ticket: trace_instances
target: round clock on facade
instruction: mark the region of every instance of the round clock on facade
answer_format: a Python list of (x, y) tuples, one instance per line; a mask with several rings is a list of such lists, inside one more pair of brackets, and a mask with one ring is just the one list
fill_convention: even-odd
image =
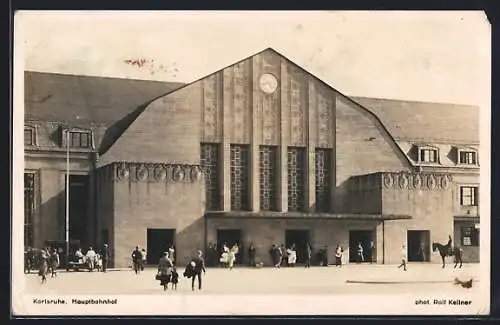
[(278, 81), (274, 75), (268, 73), (261, 75), (260, 82), (260, 86), (262, 91), (268, 94), (272, 93), (277, 89), (278, 85)]

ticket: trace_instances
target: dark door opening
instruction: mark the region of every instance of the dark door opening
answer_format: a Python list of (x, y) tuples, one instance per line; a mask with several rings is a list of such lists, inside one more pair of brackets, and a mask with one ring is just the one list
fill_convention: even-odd
[[(349, 232), (349, 262), (372, 262), (372, 254), (371, 247), (372, 241), (375, 241), (374, 231), (370, 230), (354, 230)], [(360, 243), (363, 250), (363, 260), (360, 260), (358, 253), (358, 247)]]
[(288, 250), (294, 243), (296, 248), (297, 260), (297, 264), (304, 264), (306, 259), (306, 246), (309, 242), (310, 238), (309, 234), (309, 230), (285, 230), (285, 245)]
[(409, 230), (407, 233), (407, 250), (408, 262), (426, 262), (430, 261), (430, 231), (426, 230)]
[(82, 249), (86, 250), (91, 243), (88, 242), (87, 230), (88, 222), (88, 198), (89, 186), (88, 175), (70, 175), (69, 180), (69, 232), (70, 240), (75, 240), (80, 242)]
[[(241, 229), (218, 229), (217, 232), (217, 248), (219, 255), (221, 254), (223, 249), (223, 245), (225, 244), (230, 248), (235, 244), (241, 245)], [(240, 255), (244, 252), (239, 252)]]
[(176, 229), (157, 229), (147, 228), (147, 264), (157, 264), (159, 260), (163, 253), (168, 251), (168, 250), (172, 245), (175, 249), (175, 237)]

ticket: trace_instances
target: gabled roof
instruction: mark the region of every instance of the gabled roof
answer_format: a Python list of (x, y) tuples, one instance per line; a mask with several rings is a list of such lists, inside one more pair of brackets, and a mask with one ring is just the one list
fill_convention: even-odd
[(87, 76), (25, 71), (25, 118), (30, 120), (72, 122), (84, 125), (89, 124), (104, 124), (111, 125), (136, 109), (141, 105), (159, 96), (181, 87), (182, 83), (135, 80), (131, 79), (102, 77)]
[(25, 71), (25, 120), (66, 123), (74, 127), (89, 128), (93, 126), (105, 126), (107, 130), (99, 147), (101, 152), (111, 145), (121, 133), (140, 113), (147, 103), (160, 96), (182, 87), (182, 83), (163, 82), (116, 78), (87, 76)]
[(430, 145), (438, 143), (469, 144), (479, 144), (479, 108), (474, 106), (451, 104), (382, 99), (361, 97), (349, 97), (378, 116), (395, 139), (416, 142), (423, 142)]

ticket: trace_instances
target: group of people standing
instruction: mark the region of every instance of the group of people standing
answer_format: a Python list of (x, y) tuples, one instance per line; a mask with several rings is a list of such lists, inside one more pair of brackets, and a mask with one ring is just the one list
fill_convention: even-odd
[[(281, 266), (285, 266), (294, 267), (297, 262), (297, 252), (295, 244), (292, 244), (289, 248), (285, 248), (284, 244), (280, 245), (272, 244), (272, 245), (269, 251), (274, 268), (280, 268)], [(312, 251), (311, 247), (308, 243), (306, 246), (305, 267), (310, 267), (311, 263)]]
[(57, 269), (60, 264), (59, 254), (56, 247), (52, 248), (46, 247), (40, 251), (39, 270), (38, 274), (41, 276), (41, 282), (46, 283), (47, 279), (46, 275), (50, 272), (52, 277), (57, 276)]
[[(169, 284), (171, 284), (172, 290), (177, 290), (177, 286), (179, 281), (179, 274), (176, 267), (174, 259), (174, 251), (172, 247), (168, 252), (164, 252), (159, 260), (157, 273), (154, 279), (158, 280), (165, 291), (168, 289)], [(202, 273), (206, 274), (205, 264), (202, 251), (197, 251), (196, 255), (191, 260), (188, 264), (183, 274), (184, 277), (191, 278), (191, 282), (192, 290), (195, 291), (195, 281), (198, 280), (198, 290), (202, 290)]]

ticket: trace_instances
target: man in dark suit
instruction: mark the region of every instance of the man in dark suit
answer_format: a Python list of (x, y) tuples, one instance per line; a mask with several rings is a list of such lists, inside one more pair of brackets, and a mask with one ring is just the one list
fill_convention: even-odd
[(132, 255), (132, 259), (133, 263), (134, 271), (136, 274), (140, 273), (141, 266), (142, 262), (142, 253), (140, 250), (139, 246), (136, 246), (136, 248), (133, 252)]
[(198, 280), (198, 289), (201, 290), (202, 288), (202, 278), (201, 273), (206, 273), (205, 264), (203, 257), (202, 251), (198, 251), (196, 256), (191, 260), (191, 264), (193, 268), (192, 285), (192, 289), (194, 292), (195, 288), (195, 279), (197, 276)]
[(108, 244), (104, 244), (102, 254), (102, 268), (103, 272), (106, 272), (108, 267), (108, 262), (110, 258), (110, 254)]

